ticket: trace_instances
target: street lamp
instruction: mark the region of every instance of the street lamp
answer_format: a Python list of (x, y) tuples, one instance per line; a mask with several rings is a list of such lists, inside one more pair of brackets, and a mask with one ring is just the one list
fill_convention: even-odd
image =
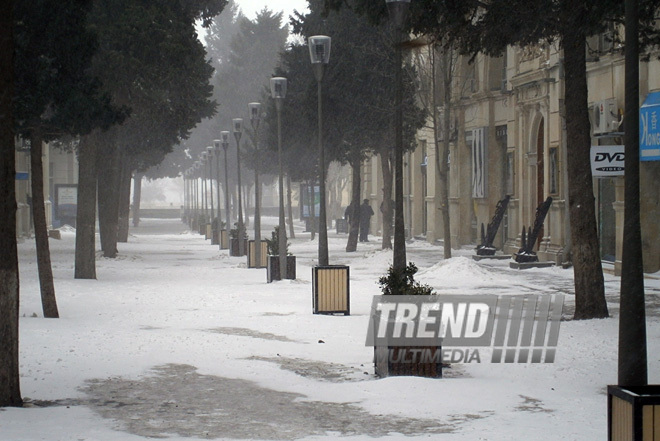
[(217, 244), (217, 240), (215, 236), (213, 225), (213, 221), (215, 214), (214, 202), (213, 189), (213, 166), (212, 168), (213, 160), (213, 146), (207, 146), (207, 155), (209, 170), (208, 177), (210, 188), (210, 222), (212, 226), (211, 241), (212, 244)]
[(201, 228), (200, 222), (202, 205), (200, 196), (201, 196), (199, 180), (199, 169), (201, 165), (199, 161), (195, 161), (193, 165), (194, 182), (195, 204), (195, 229), (199, 232)]
[(261, 267), (261, 235), (260, 214), (261, 196), (259, 178), (259, 162), (258, 145), (259, 141), (258, 136), (258, 132), (261, 115), (261, 103), (257, 102), (252, 102), (248, 104), (251, 124), (254, 131), (254, 146), (255, 150), (254, 161), (255, 185), (255, 201), (254, 224), (255, 246), (255, 260), (257, 269)]
[(200, 160), (200, 173), (202, 181), (201, 182), (202, 200), (204, 219), (204, 229), (206, 226), (208, 215), (208, 196), (207, 192), (206, 171), (205, 164), (207, 160), (207, 152), (203, 151), (199, 156)]
[(280, 279), (286, 278), (287, 270), (286, 241), (287, 243), (284, 210), (283, 164), (282, 151), (281, 120), (281, 113), (284, 99), (286, 95), (287, 87), (287, 79), (282, 77), (275, 77), (270, 79), (271, 95), (275, 102), (277, 117), (278, 149), (279, 179), (279, 227), (278, 242)]
[(225, 227), (228, 235), (230, 226), (231, 225), (230, 220), (230, 192), (228, 182), (228, 160), (227, 153), (229, 145), (229, 131), (221, 131), (221, 142), (224, 152), (224, 164), (225, 186), (225, 199), (226, 223)]
[(396, 85), (395, 108), (395, 148), (394, 152), (395, 164), (395, 216), (393, 262), (393, 270), (403, 271), (406, 267), (406, 254), (403, 209), (403, 117), (402, 64), (402, 54), (403, 28), (410, 0), (386, 0), (389, 14), (396, 28), (396, 74), (395, 81)]
[[(317, 81), (318, 128), (318, 139), (320, 182), (320, 199), (319, 228), (318, 261), (319, 266), (327, 266), (329, 263), (327, 233), (326, 200), (326, 189), (325, 185), (326, 177), (326, 168), (322, 132), (322, 91), (321, 84), (325, 68), (329, 61), (331, 45), (331, 38), (327, 36), (311, 36), (308, 41), (310, 59), (314, 70), (314, 74)], [(314, 186), (312, 186), (312, 224), (314, 221), (313, 212), (315, 204), (314, 195)]]
[(240, 163), (240, 141), (242, 134), (243, 118), (235, 118), (232, 120), (234, 137), (235, 137), (237, 145), (237, 173), (238, 195), (238, 231), (239, 255), (241, 256), (245, 255), (245, 244), (243, 239), (245, 235), (243, 222), (242, 201), (241, 176)]
[(188, 187), (188, 172), (186, 169), (182, 174), (184, 186), (184, 213), (185, 223), (188, 223), (189, 219), (188, 202), (189, 202)]
[(216, 161), (216, 189), (217, 191), (216, 196), (217, 204), (217, 220), (216, 224), (217, 244), (222, 248), (221, 239), (221, 219), (220, 196), (220, 158), (220, 153), (221, 141), (216, 138), (213, 142), (214, 154)]

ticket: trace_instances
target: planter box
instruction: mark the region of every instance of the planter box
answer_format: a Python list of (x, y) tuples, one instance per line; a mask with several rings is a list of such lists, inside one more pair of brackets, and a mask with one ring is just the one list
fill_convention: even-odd
[(348, 222), (346, 219), (340, 218), (335, 220), (336, 229), (336, 233), (338, 234), (343, 233), (348, 233), (349, 231), (348, 226)]
[(627, 388), (609, 385), (608, 390), (608, 441), (660, 441), (660, 385), (653, 385)]
[(350, 315), (350, 290), (349, 267), (342, 265), (332, 265), (328, 266), (317, 266), (312, 268), (313, 306), (313, 314), (334, 314), (341, 313), (345, 315)]
[(376, 346), (374, 349), (374, 356), (375, 372), (379, 377), (398, 376), (414, 376), (434, 378), (442, 378), (442, 346), (415, 347), (395, 346)]
[(229, 235), (227, 230), (220, 230), (220, 241), (219, 246), (220, 244), (220, 249), (228, 249), (229, 247)]
[(267, 268), (267, 256), (268, 250), (267, 243), (263, 238), (260, 242), (261, 248), (260, 262), (258, 264), (256, 261), (256, 240), (249, 240), (247, 250), (247, 264), (248, 268)]
[[(279, 264), (279, 255), (268, 255), (267, 264), (267, 282), (270, 283), (275, 280), (281, 280)], [(287, 269), (285, 279), (296, 279), (296, 256), (287, 256)]]
[(247, 237), (244, 241), (244, 248), (245, 252), (242, 254), (240, 254), (239, 245), (239, 241), (238, 239), (230, 238), (230, 256), (245, 256), (247, 252), (248, 246), (248, 242)]

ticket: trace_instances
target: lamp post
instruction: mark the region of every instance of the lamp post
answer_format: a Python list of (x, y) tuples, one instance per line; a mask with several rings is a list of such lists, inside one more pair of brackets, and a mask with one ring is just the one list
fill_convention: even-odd
[(195, 161), (193, 165), (194, 183), (194, 190), (195, 222), (195, 230), (199, 232), (201, 228), (200, 224), (201, 204), (199, 184), (199, 169), (201, 165), (199, 161)]
[(230, 194), (228, 182), (228, 160), (227, 153), (229, 145), (229, 131), (221, 131), (221, 141), (224, 152), (224, 164), (225, 186), (225, 199), (226, 223), (225, 227), (227, 231), (227, 235), (229, 233), (231, 216), (230, 218)]
[(281, 127), (281, 113), (284, 99), (286, 95), (287, 85), (287, 79), (282, 77), (275, 77), (270, 79), (271, 95), (275, 102), (277, 117), (278, 149), (279, 181), (279, 220), (278, 243), (279, 265), (280, 279), (286, 278), (287, 270), (286, 241), (287, 243), (284, 209), (284, 195), (283, 172), (282, 144)]
[[(213, 227), (213, 221), (215, 214), (214, 202), (213, 187), (213, 166), (212, 168), (213, 160), (213, 146), (207, 146), (207, 151), (208, 167), (208, 179), (210, 187), (210, 222)], [(216, 240), (214, 236), (214, 230), (212, 226), (211, 241), (212, 244), (216, 244)]]
[(205, 150), (199, 155), (200, 161), (200, 173), (201, 181), (202, 211), (204, 215), (204, 224), (206, 224), (206, 220), (208, 216), (208, 201), (206, 183), (206, 172), (205, 163), (207, 159), (207, 154)]
[[(318, 263), (321, 267), (329, 265), (327, 231), (326, 198), (326, 189), (325, 185), (326, 177), (326, 167), (322, 135), (322, 89), (321, 85), (325, 68), (329, 61), (331, 45), (331, 38), (327, 36), (311, 36), (308, 41), (310, 57), (317, 83), (318, 126), (319, 173), (320, 201), (319, 224)], [(315, 203), (314, 198), (314, 191), (312, 186), (312, 207)]]
[(389, 14), (396, 28), (396, 72), (395, 81), (396, 85), (395, 106), (395, 148), (394, 152), (395, 162), (395, 214), (394, 237), (393, 270), (403, 271), (406, 266), (406, 255), (403, 208), (403, 117), (402, 62), (402, 54), (403, 28), (410, 0), (386, 0)]
[(241, 176), (240, 161), (240, 141), (242, 134), (243, 118), (235, 118), (232, 120), (234, 137), (235, 137), (237, 145), (237, 174), (238, 196), (238, 231), (239, 255), (241, 256), (245, 255), (245, 244), (243, 239), (245, 235), (243, 222), (242, 201)]
[(260, 214), (261, 196), (259, 178), (259, 161), (258, 144), (259, 146), (258, 132), (261, 115), (261, 103), (257, 102), (252, 102), (248, 104), (251, 124), (254, 131), (254, 143), (255, 153), (254, 157), (255, 189), (255, 205), (254, 220), (255, 260), (256, 264), (255, 267), (260, 268), (261, 266), (261, 235)]
[(188, 192), (188, 182), (187, 175), (188, 177), (188, 172), (187, 170), (182, 173), (184, 188), (184, 213), (185, 223), (188, 223), (189, 218), (188, 201), (189, 203)]
[(215, 174), (216, 182), (217, 218), (217, 228), (216, 226), (217, 242), (221, 248), (221, 219), (220, 196), (220, 162), (219, 158), (220, 154), (221, 141), (216, 138), (213, 142), (214, 155), (216, 160), (216, 176)]

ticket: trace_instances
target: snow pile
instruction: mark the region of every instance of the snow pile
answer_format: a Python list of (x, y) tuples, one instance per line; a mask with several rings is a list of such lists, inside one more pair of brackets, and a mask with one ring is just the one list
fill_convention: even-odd
[(73, 227), (67, 224), (63, 224), (58, 230), (63, 233), (75, 233), (76, 231), (77, 230)]
[(491, 286), (498, 287), (510, 285), (514, 283), (513, 277), (508, 276), (500, 269), (494, 270), (479, 264), (470, 258), (464, 256), (460, 256), (438, 262), (429, 268), (419, 271), (416, 276), (416, 280), (424, 284), (428, 284), (444, 292), (448, 290), (462, 290), (467, 292), (469, 290)]

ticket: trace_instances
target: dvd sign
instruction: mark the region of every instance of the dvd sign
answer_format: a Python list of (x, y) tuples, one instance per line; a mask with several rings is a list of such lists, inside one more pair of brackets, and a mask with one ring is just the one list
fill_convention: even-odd
[(623, 145), (610, 145), (606, 146), (591, 146), (591, 167), (593, 177), (604, 177), (623, 176), (625, 167), (624, 159), (625, 157)]

